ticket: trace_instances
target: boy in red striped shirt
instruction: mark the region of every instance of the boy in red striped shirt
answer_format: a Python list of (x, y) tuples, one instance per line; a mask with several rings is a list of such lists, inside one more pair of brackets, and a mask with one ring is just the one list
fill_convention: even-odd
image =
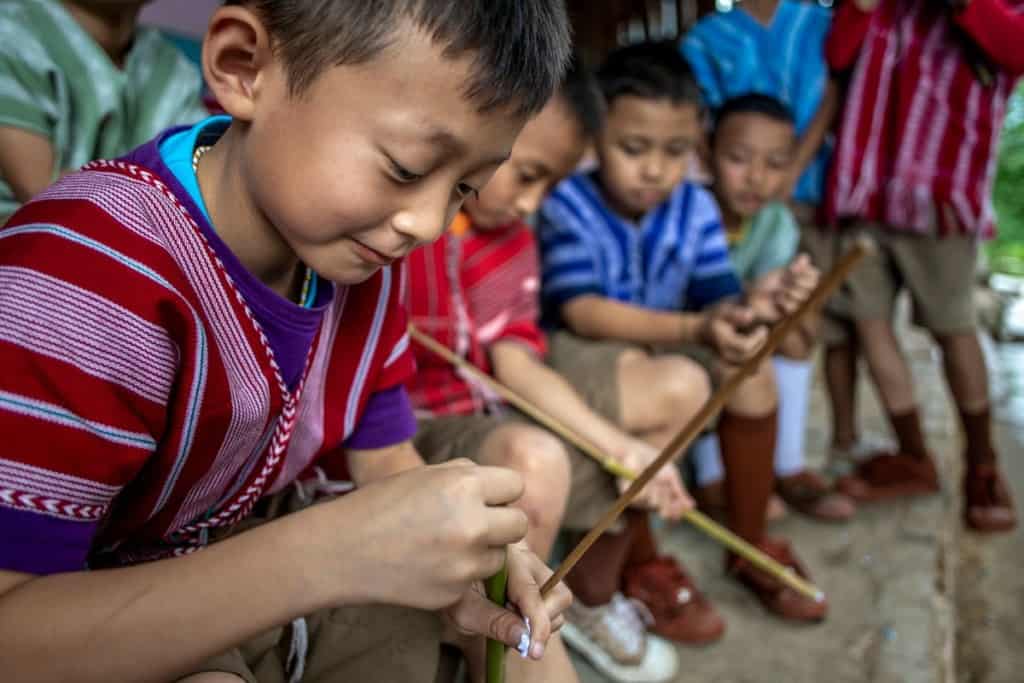
[(867, 232), (880, 248), (849, 280), (849, 304), (863, 348), (899, 442), (899, 453), (872, 457), (839, 483), (842, 490), (861, 501), (938, 491), (940, 482), (924, 441), (909, 369), (899, 349), (891, 324), (893, 300), (901, 288), (910, 290), (917, 320), (932, 332), (943, 351), (946, 372), (966, 436), (965, 522), (979, 531), (1008, 530), (1017, 522), (1009, 490), (998, 469), (991, 431), (986, 367), (976, 335), (972, 293), (978, 242), (994, 233), (991, 193), (996, 144), (1014, 81), (1024, 72), (1024, 5), (1017, 0), (850, 0), (837, 11), (826, 51), (833, 72), (851, 72), (826, 199), (827, 218), (844, 226), (846, 235)]
[[(524, 221), (537, 209), (549, 189), (573, 170), (601, 120), (603, 101), (592, 76), (575, 69), (562, 89), (517, 140), (512, 155), (477, 198), (470, 200), (447, 236), (409, 256), (409, 300), (411, 321), (419, 328), (636, 472), (658, 455), (640, 436), (628, 433), (608, 415), (616, 413), (591, 404), (544, 362), (547, 344), (540, 328), (538, 251), (532, 231)], [(662, 639), (645, 634), (644, 609), (653, 612), (655, 634), (686, 643), (708, 642), (721, 636), (725, 624), (673, 558), (659, 555), (649, 527), (648, 508), (674, 520), (691, 505), (675, 467), (666, 467), (642, 495), (642, 509), (628, 510), (620, 527), (602, 536), (566, 580), (578, 600), (562, 632), (565, 640), (614, 681), (664, 681), (677, 666), (674, 651)], [(423, 418), (415, 444), (429, 461), (443, 461), (461, 452), (483, 464), (510, 467), (524, 473), (525, 494), (518, 504), (532, 521), (527, 544), (543, 558), (549, 554), (560, 526), (578, 533), (591, 528), (618, 496), (617, 481), (597, 463), (501, 403), (489, 390), (425, 348), (414, 344), (418, 370), (410, 385), (413, 402)], [(676, 377), (649, 388), (661, 398), (662, 414), (648, 416), (674, 426), (695, 412), (708, 397), (708, 382), (674, 382), (682, 390), (671, 395), (665, 388)], [(564, 681), (575, 679), (567, 661)]]
[[(531, 658), (538, 659), (570, 595), (561, 585), (544, 601), (537, 590), (551, 571), (521, 543), (528, 519), (511, 505), (522, 493), (522, 477), (515, 472), (460, 463), (428, 468), (410, 443), (416, 424), (403, 386), (413, 369), (402, 305), (403, 257), (417, 245), (437, 238), (467, 196), (482, 187), (506, 157), (526, 120), (541, 108), (559, 81), (570, 47), (565, 9), (546, 0), (476, 0), (455, 11), (442, 0), (309, 3), (243, 0), (226, 3), (212, 18), (204, 43), (204, 75), (228, 116), (167, 132), (120, 160), (93, 163), (23, 207), (0, 232), (0, 587), (1, 667), (9, 680), (434, 681), (442, 620), (464, 633), (486, 634), (515, 646), (532, 623)], [(288, 515), (277, 515), (305, 469), (342, 462), (361, 490)], [(513, 611), (488, 603), (474, 585), (507, 562)]]

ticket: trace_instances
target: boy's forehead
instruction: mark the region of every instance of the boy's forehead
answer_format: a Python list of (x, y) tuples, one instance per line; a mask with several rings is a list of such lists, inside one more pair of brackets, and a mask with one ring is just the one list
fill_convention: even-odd
[(724, 140), (750, 139), (780, 141), (789, 141), (795, 137), (795, 128), (792, 124), (766, 115), (758, 112), (738, 112), (719, 122), (716, 138)]
[(608, 122), (619, 127), (648, 129), (652, 133), (659, 132), (666, 133), (673, 130), (684, 130), (688, 131), (699, 124), (700, 112), (698, 104), (687, 102), (674, 102), (666, 98), (646, 98), (630, 95), (616, 97), (611, 103), (608, 112)]

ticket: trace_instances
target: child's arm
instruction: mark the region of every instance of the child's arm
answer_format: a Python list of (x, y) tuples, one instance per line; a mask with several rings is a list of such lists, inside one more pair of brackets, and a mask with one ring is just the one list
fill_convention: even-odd
[[(499, 341), (492, 346), (490, 353), (496, 379), (577, 434), (587, 439), (616, 461), (638, 469), (644, 466), (658, 454), (651, 447), (627, 434), (592, 410), (570, 384), (557, 372), (539, 360), (533, 352), (522, 344), (514, 341)], [(642, 492), (638, 501), (641, 505), (654, 508), (664, 517), (677, 518), (692, 505), (676, 468), (664, 468), (657, 479)]]
[[(496, 572), (505, 559), (505, 547), (520, 540), (525, 532), (525, 515), (506, 506), (522, 494), (522, 480), (515, 472), (455, 463), (399, 474), (348, 495), (284, 517), (187, 556), (120, 569), (65, 573), (39, 577), (0, 570), (0, 668), (10, 680), (53, 681), (172, 680), (217, 654), (265, 630), (321, 608), (349, 604), (382, 603), (434, 610), (465, 604), (470, 585)], [(514, 647), (522, 630), (518, 617), (500, 620), (495, 636)], [(487, 632), (491, 624), (464, 620), (460, 623)], [(559, 606), (567, 598), (558, 594)]]
[(356, 486), (364, 486), (370, 483), (407, 470), (425, 466), (426, 464), (422, 457), (416, 450), (411, 441), (405, 441), (399, 444), (378, 449), (358, 450), (351, 449), (347, 451), (349, 471)]
[(51, 142), (45, 136), (24, 129), (8, 126), (0, 126), (0, 176), (12, 189), (15, 199), (22, 203), (26, 202), (49, 186), (53, 179), (54, 167), (54, 154)]
[(804, 171), (817, 155), (827, 135), (832, 128), (836, 115), (839, 110), (839, 97), (838, 86), (834, 78), (829, 78), (825, 92), (813, 119), (799, 139), (793, 161), (788, 175), (784, 198), (792, 195), (800, 178)]
[(704, 314), (657, 310), (618, 301), (594, 294), (587, 294), (569, 300), (562, 307), (562, 316), (572, 331), (584, 337), (616, 340), (640, 344), (661, 344), (704, 343), (701, 333), (704, 326)]
[(994, 62), (1006, 69), (1015, 77), (1024, 73), (1024, 52), (1019, 45), (1024, 37), (1024, 15), (1012, 9), (1002, 0), (963, 0), (959, 3), (954, 0), (953, 5), (960, 10), (954, 16), (955, 20), (971, 37)]

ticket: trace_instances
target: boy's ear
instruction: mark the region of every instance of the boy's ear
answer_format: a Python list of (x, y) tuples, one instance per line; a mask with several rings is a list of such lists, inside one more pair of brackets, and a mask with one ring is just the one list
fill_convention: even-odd
[(270, 37), (263, 23), (255, 13), (243, 6), (225, 6), (217, 10), (212, 17), (204, 40), (202, 58), (204, 77), (216, 100), (225, 111), (234, 118), (243, 121), (252, 121), (258, 93), (266, 78), (268, 69), (273, 66), (273, 51)]

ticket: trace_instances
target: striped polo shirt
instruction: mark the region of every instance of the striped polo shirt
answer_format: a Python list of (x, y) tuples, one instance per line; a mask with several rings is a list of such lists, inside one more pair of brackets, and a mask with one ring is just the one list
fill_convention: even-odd
[(538, 224), (542, 266), (542, 294), (544, 321), (547, 326), (561, 327), (560, 307), (575, 297), (591, 293), (626, 303), (662, 310), (698, 310), (741, 291), (741, 285), (733, 269), (718, 207), (710, 191), (686, 181), (675, 189), (666, 201), (635, 222), (618, 215), (607, 203), (594, 175), (579, 173), (562, 182), (543, 204)]

